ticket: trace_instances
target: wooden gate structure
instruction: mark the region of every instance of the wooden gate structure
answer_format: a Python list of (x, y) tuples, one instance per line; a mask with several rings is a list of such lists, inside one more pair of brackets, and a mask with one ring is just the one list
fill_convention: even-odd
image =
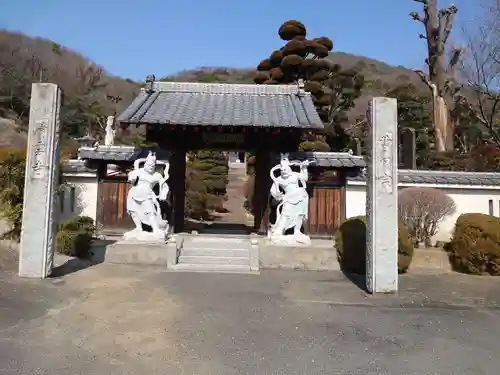
[[(121, 127), (146, 125), (146, 140), (157, 144), (157, 150), (168, 150), (170, 167), (171, 210), (168, 215), (175, 232), (183, 232), (184, 226), (186, 155), (189, 150), (209, 149), (251, 151), (255, 152), (254, 230), (262, 235), (268, 232), (270, 214), (269, 191), (272, 182), (269, 173), (273, 163), (273, 156), (283, 152), (294, 152), (306, 134), (311, 135), (324, 132), (324, 126), (316, 111), (310, 94), (296, 85), (261, 85), (155, 82), (154, 76), (150, 76), (137, 98), (132, 103), (117, 119)], [(106, 178), (107, 164), (132, 165), (133, 161), (146, 155), (148, 150), (117, 146), (102, 146), (95, 149), (89, 148), (79, 153), (82, 159), (89, 159), (94, 162), (100, 176), (98, 220), (105, 229), (128, 229), (133, 225), (126, 212), (126, 197), (129, 187), (124, 180)], [(319, 236), (332, 235), (344, 217), (345, 205), (345, 173), (335, 174), (335, 178), (324, 180), (324, 169), (359, 169), (360, 165), (331, 165), (320, 159), (312, 169), (316, 171), (310, 185), (309, 219), (305, 227), (306, 233)], [(299, 153), (303, 158), (315, 157), (307, 153)]]
[(331, 237), (336, 232), (344, 218), (344, 213), (345, 201), (343, 193), (344, 189), (340, 187), (318, 186), (314, 186), (310, 189), (311, 193), (309, 203), (308, 219), (304, 226), (304, 231), (309, 235), (315, 237)]
[(107, 231), (124, 231), (134, 228), (133, 221), (127, 213), (126, 206), (126, 201), (128, 192), (131, 186), (124, 178), (118, 178), (114, 179), (100, 179), (98, 189), (97, 222)]

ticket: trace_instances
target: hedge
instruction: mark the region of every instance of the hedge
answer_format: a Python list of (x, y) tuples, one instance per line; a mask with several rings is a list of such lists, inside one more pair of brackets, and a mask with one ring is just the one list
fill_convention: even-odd
[(5, 148), (0, 150), (0, 216), (8, 221), (12, 226), (10, 230), (3, 234), (3, 238), (19, 241), (21, 232), (23, 207), (23, 200), (25, 177), (25, 170), (26, 154), (24, 149), (19, 149)]
[(58, 229), (56, 237), (56, 249), (58, 253), (83, 259), (87, 259), (91, 257), (91, 253), (90, 250), (94, 232), (95, 232), (95, 226), (92, 218), (84, 216), (78, 216), (71, 219), (63, 221), (58, 224)]
[[(337, 252), (337, 257), (342, 269), (346, 272), (356, 274), (366, 274), (366, 216), (358, 216), (349, 218), (342, 223), (335, 237), (335, 244)], [(409, 233), (404, 226), (399, 225), (398, 234), (398, 273), (406, 273), (412, 260), (413, 252), (413, 246), (411, 242)]]
[(448, 252), (451, 266), (455, 271), (472, 274), (481, 275), (487, 274), (496, 276), (500, 275), (500, 218), (490, 215), (475, 213), (469, 213), (460, 215), (456, 222), (455, 230), (452, 239), (445, 247)]

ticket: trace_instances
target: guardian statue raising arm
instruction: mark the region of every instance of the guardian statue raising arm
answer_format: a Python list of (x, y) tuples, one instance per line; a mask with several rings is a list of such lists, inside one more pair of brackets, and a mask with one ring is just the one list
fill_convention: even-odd
[[(308, 169), (309, 161), (297, 162), (299, 161), (290, 162), (288, 158), (288, 154), (282, 154), (280, 163), (271, 169), (271, 177), (273, 181), (270, 192), (272, 196), (278, 203), (276, 210), (276, 222), (271, 226), (270, 237), (270, 241), (278, 243), (298, 243), (309, 244), (310, 238), (300, 231), (304, 222), (308, 216), (308, 205), (309, 197), (307, 191)], [(299, 166), (299, 172), (291, 170), (293, 165)], [(293, 229), (293, 234), (285, 235), (285, 231)], [(278, 169), (280, 172), (279, 176), (274, 175)]]
[[(168, 162), (157, 162), (155, 153), (150, 152), (146, 158), (136, 160), (134, 163), (134, 169), (128, 175), (128, 180), (132, 185), (128, 193), (127, 200), (127, 210), (135, 225), (135, 229), (129, 232), (125, 233), (124, 237), (138, 239), (149, 239), (153, 237), (156, 239), (164, 239), (168, 230), (168, 222), (163, 220), (159, 201), (166, 201), (168, 197), (169, 189), (167, 182), (169, 175), (169, 166)], [(163, 175), (155, 171), (157, 163), (165, 166)], [(151, 227), (152, 233), (145, 232), (142, 228), (142, 223)], [(157, 197), (153, 189), (155, 185), (159, 185), (159, 193)], [(141, 169), (140, 165), (141, 162), (145, 162)]]

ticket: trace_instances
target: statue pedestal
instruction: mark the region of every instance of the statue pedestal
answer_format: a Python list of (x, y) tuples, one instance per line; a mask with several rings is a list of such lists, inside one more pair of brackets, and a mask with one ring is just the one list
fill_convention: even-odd
[(93, 256), (92, 260), (96, 263), (128, 264), (149, 265), (163, 266), (170, 270), (177, 263), (179, 242), (177, 243), (179, 239), (174, 234), (166, 240), (138, 241), (122, 239), (116, 242), (110, 243), (107, 241), (95, 241), (92, 248)]
[(150, 242), (167, 242), (167, 234), (165, 233), (158, 234), (158, 233), (149, 232), (136, 230), (132, 230), (123, 234), (123, 241)]
[(311, 245), (311, 241), (310, 237), (304, 234), (298, 235), (270, 235), (268, 239), (269, 243), (274, 245), (283, 246), (288, 246), (301, 247), (299, 246), (307, 247)]

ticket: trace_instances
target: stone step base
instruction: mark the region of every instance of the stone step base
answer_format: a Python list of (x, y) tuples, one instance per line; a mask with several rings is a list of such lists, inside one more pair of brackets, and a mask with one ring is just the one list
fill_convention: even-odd
[(259, 274), (259, 271), (251, 271), (249, 265), (238, 265), (230, 264), (232, 265), (210, 264), (186, 264), (180, 263), (175, 265), (172, 269), (175, 271), (184, 272), (206, 272), (227, 273), (231, 273), (254, 274)]
[(246, 249), (214, 249), (199, 247), (182, 248), (182, 256), (197, 257), (250, 257), (250, 250)]
[(249, 257), (221, 257), (199, 256), (185, 256), (182, 252), (178, 259), (178, 264), (199, 264), (222, 265), (240, 265), (249, 266)]
[(210, 235), (201, 234), (197, 235), (188, 235), (184, 237), (177, 262), (173, 269), (179, 271), (208, 272), (221, 272), (250, 273), (252, 269), (251, 264), (251, 252), (252, 246), (249, 236), (241, 235)]
[(167, 266), (167, 245), (163, 243), (147, 243), (120, 241), (109, 245), (97, 243), (93, 244), (91, 251), (93, 255), (92, 260), (97, 263), (106, 262), (104, 263), (123, 264), (152, 265)]
[(240, 236), (226, 237), (222, 238), (218, 236), (198, 235), (200, 236), (190, 236), (185, 238), (183, 244), (183, 249), (191, 249), (222, 250), (226, 250), (241, 249), (250, 250), (250, 243), (249, 238)]

